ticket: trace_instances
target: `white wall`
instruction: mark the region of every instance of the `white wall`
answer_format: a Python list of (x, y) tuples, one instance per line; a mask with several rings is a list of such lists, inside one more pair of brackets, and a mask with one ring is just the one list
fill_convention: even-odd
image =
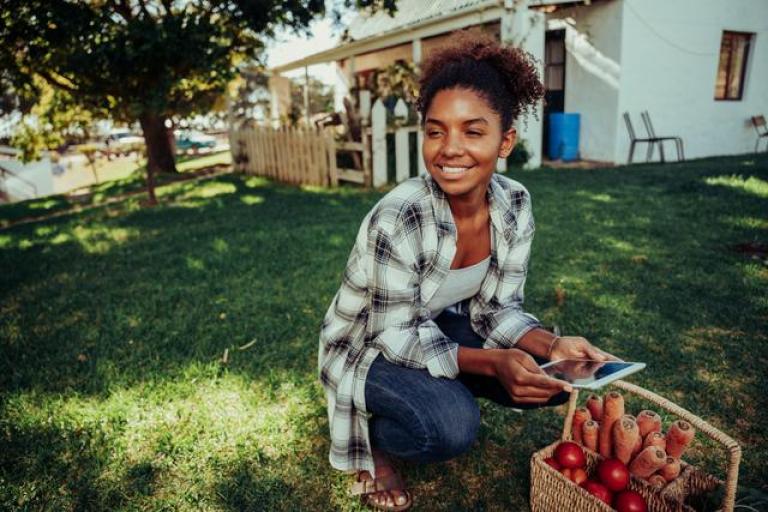
[[(639, 115), (642, 110), (649, 110), (657, 135), (679, 135), (684, 139), (686, 158), (753, 152), (755, 135), (748, 118), (759, 113), (768, 114), (768, 0), (622, 0), (623, 21), (621, 35), (621, 95), (616, 116), (619, 121), (622, 112), (629, 111), (633, 117), (636, 131), (645, 134)], [(745, 80), (744, 95), (741, 101), (714, 101), (715, 81), (723, 29), (754, 33)], [(630, 139), (621, 121), (614, 161), (626, 162)], [(675, 151), (670, 144), (667, 156)]]
[[(0, 166), (14, 173), (17, 177), (8, 175), (0, 187), (6, 190), (13, 199), (18, 200), (30, 199), (36, 197), (41, 197), (54, 193), (51, 161), (47, 158), (26, 164), (16, 159), (7, 159), (0, 156)], [(35, 184), (36, 190), (30, 187), (29, 183)], [(4, 180), (1, 175), (0, 180)]]
[[(501, 25), (501, 35), (504, 42), (518, 46), (528, 52), (539, 61), (539, 73), (543, 80), (544, 71), (543, 67), (544, 57), (545, 31), (546, 23), (544, 14), (533, 11), (522, 11), (525, 15), (511, 19), (503, 18)], [(522, 116), (515, 124), (518, 134), (518, 139), (524, 141), (530, 154), (530, 158), (526, 165), (527, 168), (535, 168), (541, 166), (542, 155), (543, 119), (543, 105), (540, 101), (533, 112), (526, 116)], [(506, 170), (506, 161), (500, 167)]]
[(617, 139), (617, 111), (619, 103), (621, 49), (622, 43), (621, 28), (622, 5), (620, 0), (604, 2), (598, 2), (588, 6), (578, 6), (558, 10), (548, 16), (548, 29), (566, 29), (565, 112), (581, 113), (580, 150), (582, 159), (613, 161)]

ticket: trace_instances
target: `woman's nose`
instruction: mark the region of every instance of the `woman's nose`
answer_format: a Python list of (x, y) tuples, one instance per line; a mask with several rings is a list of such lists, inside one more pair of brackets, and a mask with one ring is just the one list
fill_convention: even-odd
[(449, 134), (446, 139), (445, 144), (443, 148), (443, 154), (447, 157), (462, 155), (464, 152), (464, 147), (463, 142), (459, 136)]

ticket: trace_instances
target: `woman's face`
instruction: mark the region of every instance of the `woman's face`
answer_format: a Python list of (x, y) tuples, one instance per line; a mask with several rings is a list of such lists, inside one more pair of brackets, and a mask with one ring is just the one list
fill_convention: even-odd
[(516, 136), (514, 128), (503, 133), (500, 117), (480, 95), (468, 89), (447, 89), (439, 92), (435, 95), (426, 114), (424, 139), (422, 151), (427, 170), (448, 196), (461, 196), (483, 198), (499, 157), (506, 158), (513, 148)]

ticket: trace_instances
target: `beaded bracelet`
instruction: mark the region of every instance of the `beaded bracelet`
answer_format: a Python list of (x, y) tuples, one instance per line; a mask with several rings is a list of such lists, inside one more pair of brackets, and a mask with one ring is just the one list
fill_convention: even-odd
[(561, 339), (561, 337), (556, 335), (551, 341), (548, 350), (546, 358), (549, 359), (551, 355), (551, 353), (557, 341)]

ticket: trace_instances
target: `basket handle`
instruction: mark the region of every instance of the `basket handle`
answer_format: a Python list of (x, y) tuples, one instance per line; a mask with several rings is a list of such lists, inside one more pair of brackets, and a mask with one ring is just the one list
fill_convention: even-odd
[[(725, 487), (725, 494), (722, 508), (723, 512), (733, 512), (735, 504), (735, 498), (737, 486), (739, 465), (741, 457), (741, 447), (735, 440), (696, 415), (668, 400), (644, 388), (618, 379), (611, 384), (631, 394), (639, 396), (690, 423), (699, 431), (703, 433), (708, 437), (724, 446), (728, 453)], [(570, 396), (568, 407), (563, 429), (562, 440), (570, 440), (573, 420), (578, 398), (578, 390), (574, 389)]]

